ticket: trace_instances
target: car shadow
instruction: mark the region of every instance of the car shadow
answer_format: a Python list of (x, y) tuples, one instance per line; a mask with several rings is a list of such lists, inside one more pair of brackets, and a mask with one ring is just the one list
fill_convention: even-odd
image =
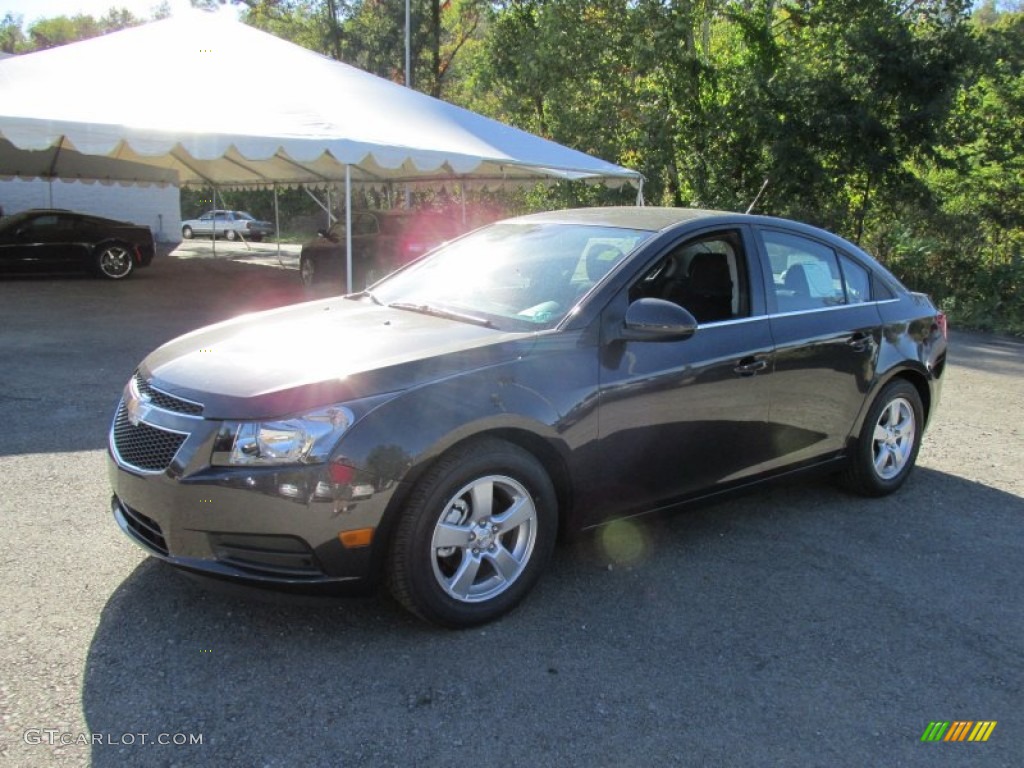
[[(640, 757), (627, 746), (646, 743), (656, 756), (665, 727), (678, 743), (702, 743), (724, 723), (761, 722), (774, 693), (784, 714), (809, 696), (804, 717), (841, 712), (853, 721), (917, 711), (921, 703), (946, 701), (946, 671), (994, 713), (1012, 705), (1013, 691), (997, 684), (1006, 657), (1013, 658), (1022, 621), (1019, 522), (1024, 514), (1024, 499), (928, 468), (918, 468), (902, 492), (882, 500), (867, 500), (845, 494), (827, 482), (783, 486), (700, 510), (616, 523), (559, 548), (549, 571), (525, 603), (498, 623), (459, 632), (439, 630), (410, 617), (387, 597), (293, 602), (228, 596), (151, 559), (143, 561), (108, 599), (89, 649), (81, 698), (88, 729), (104, 741), (91, 747), (93, 766), (192, 764), (441, 764), (484, 732), (496, 755), (528, 746), (535, 765), (556, 757), (562, 738), (572, 742), (580, 764)], [(915, 739), (880, 738), (876, 731), (864, 754), (908, 759)], [(815, 747), (830, 755), (829, 741), (860, 738), (821, 728)], [(766, 749), (788, 748), (767, 731)], [(965, 665), (962, 656), (983, 646), (986, 652)], [(162, 733), (177, 744), (152, 745)]]

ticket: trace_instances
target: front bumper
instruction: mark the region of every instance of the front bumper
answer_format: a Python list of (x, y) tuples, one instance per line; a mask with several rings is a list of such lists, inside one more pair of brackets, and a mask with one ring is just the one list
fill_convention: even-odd
[[(354, 471), (340, 483), (325, 465), (278, 467), (213, 467), (207, 463), (219, 422), (156, 410), (145, 413), (146, 421), (115, 436), (116, 430), (124, 428), (122, 404), (108, 445), (108, 472), (113, 494), (111, 509), (117, 525), (132, 540), (150, 554), (186, 571), (258, 586), (305, 592), (361, 591), (374, 585), (376, 545), (346, 549), (338, 538), (342, 532), (367, 528), (378, 529), (392, 489), (378, 492), (368, 476)], [(165, 454), (153, 465), (148, 456), (142, 458), (137, 443), (164, 431), (178, 439), (158, 446)]]

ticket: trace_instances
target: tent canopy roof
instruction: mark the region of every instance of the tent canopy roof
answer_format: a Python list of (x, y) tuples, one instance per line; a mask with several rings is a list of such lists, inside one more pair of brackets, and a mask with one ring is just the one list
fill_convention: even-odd
[[(199, 183), (238, 187), (271, 184), (318, 184), (341, 180), (350, 166), (353, 182), (415, 181), (460, 178), (509, 182), (566, 179), (640, 185), (640, 174), (500, 123), (330, 59), (220, 15), (195, 11), (108, 35), (0, 62), (0, 175), (106, 178), (83, 158), (99, 156), (176, 173), (180, 184)], [(139, 168), (133, 179), (153, 181)], [(117, 172), (130, 174), (132, 166), (124, 165)]]

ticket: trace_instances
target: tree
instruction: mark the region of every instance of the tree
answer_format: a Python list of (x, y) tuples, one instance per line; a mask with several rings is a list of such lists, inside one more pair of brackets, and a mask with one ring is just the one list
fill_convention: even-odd
[(0, 52), (11, 54), (20, 53), (24, 48), (26, 44), (26, 39), (22, 30), (23, 18), (8, 12), (0, 22)]

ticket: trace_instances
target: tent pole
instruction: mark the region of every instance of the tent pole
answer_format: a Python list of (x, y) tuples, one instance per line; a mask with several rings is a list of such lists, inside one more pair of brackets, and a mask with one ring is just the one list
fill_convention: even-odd
[(351, 176), (350, 172), (351, 166), (346, 163), (345, 170), (345, 220), (346, 242), (346, 265), (347, 269), (346, 276), (346, 293), (352, 293), (353, 287), (352, 262), (352, 227), (351, 204)]
[(411, 25), (410, 0), (405, 0), (405, 85), (408, 89), (412, 86), (410, 53), (411, 49), (410, 41), (411, 37)]
[(280, 233), (279, 212), (278, 189), (278, 184), (275, 182), (273, 186), (274, 198), (275, 220), (275, 230), (277, 250), (277, 255), (279, 266), (281, 263), (281, 248)]

